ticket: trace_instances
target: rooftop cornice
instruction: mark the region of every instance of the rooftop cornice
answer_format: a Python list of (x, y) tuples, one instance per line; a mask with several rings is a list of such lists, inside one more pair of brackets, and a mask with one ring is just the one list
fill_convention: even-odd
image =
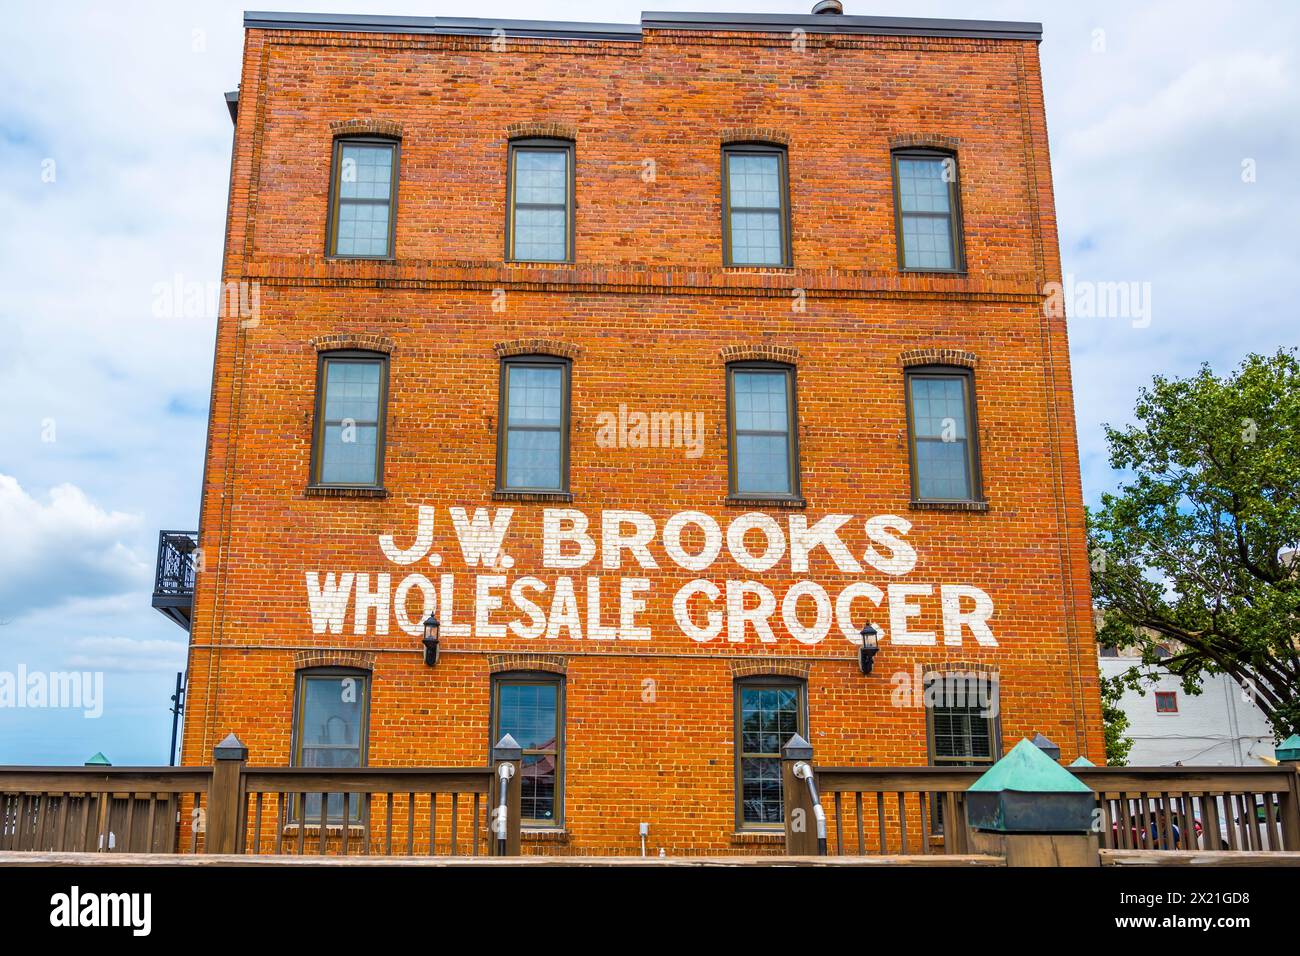
[(862, 35), (941, 37), (1041, 41), (1041, 24), (1030, 22), (846, 16), (842, 15), (670, 12), (643, 12), (640, 24), (627, 24), (446, 17), (419, 17), (246, 11), (243, 25), (250, 29), (337, 32), (369, 32), (399, 34), (429, 34), (640, 42), (645, 30), (756, 33), (788, 33), (798, 29), (808, 33)]

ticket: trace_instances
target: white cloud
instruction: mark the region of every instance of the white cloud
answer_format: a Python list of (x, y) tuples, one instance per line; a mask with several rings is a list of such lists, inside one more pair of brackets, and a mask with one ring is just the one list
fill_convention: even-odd
[(66, 667), (82, 670), (114, 672), (174, 672), (184, 668), (186, 649), (185, 641), (142, 640), (120, 637), (86, 637), (72, 642), (76, 651), (66, 658)]
[[(1198, 142), (1207, 133), (1221, 137), (1273, 121), (1294, 98), (1295, 91), (1289, 58), (1281, 54), (1227, 53), (1193, 63), (1168, 83), (1138, 100), (1128, 99), (1099, 104), (1105, 111), (1096, 121), (1069, 134), (1064, 143), (1077, 160), (1110, 164), (1125, 152), (1148, 161), (1153, 150), (1166, 155)], [(1158, 174), (1160, 169), (1149, 164), (1137, 174)]]
[(14, 477), (0, 473), (0, 528), (4, 529), (3, 546), (0, 550), (0, 616), (9, 617), (28, 609), (81, 596), (109, 593), (139, 584), (147, 578), (149, 568), (121, 540), (139, 525), (139, 516), (104, 510), (75, 485), (63, 484), (52, 488), (43, 502), (26, 493)]

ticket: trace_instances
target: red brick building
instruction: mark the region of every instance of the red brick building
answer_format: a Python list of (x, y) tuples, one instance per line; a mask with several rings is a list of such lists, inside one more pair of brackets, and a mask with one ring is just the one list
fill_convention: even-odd
[[(258, 764), (485, 765), (491, 742), (508, 731), (525, 747), (525, 844), (632, 852), (647, 822), (649, 852), (742, 851), (773, 841), (783, 813), (776, 750), (793, 731), (808, 737), (820, 765), (903, 765), (990, 760), (1022, 736), (1045, 732), (1069, 758), (1103, 754), (1065, 322), (1042, 307), (1060, 269), (1035, 24), (855, 17), (832, 12), (802, 15), (645, 14), (640, 25), (249, 14), (240, 91), (228, 97), (235, 126), (224, 278), (242, 293), (218, 327), (182, 760), (199, 764), (233, 730)], [(975, 674), (999, 693), (977, 703), (925, 688), (947, 672)], [(859, 646), (868, 624), (879, 647), (866, 674)], [(437, 655), (421, 644), (429, 617), (439, 623)]]

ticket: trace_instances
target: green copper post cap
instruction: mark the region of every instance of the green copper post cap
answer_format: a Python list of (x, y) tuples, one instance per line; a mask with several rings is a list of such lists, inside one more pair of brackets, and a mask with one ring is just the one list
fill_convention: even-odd
[(1091, 831), (1096, 798), (1092, 790), (1028, 739), (1022, 739), (1013, 749), (979, 778), (967, 791), (967, 815), (971, 826), (978, 830), (1006, 833), (1086, 833)]
[(1282, 761), (1300, 761), (1300, 734), (1293, 734), (1281, 743), (1275, 749), (1275, 755), (1277, 760)]

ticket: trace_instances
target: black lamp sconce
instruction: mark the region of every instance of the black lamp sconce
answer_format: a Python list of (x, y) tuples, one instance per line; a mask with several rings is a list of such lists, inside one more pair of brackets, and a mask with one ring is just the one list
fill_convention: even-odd
[(878, 632), (869, 622), (860, 630), (861, 646), (859, 650), (859, 664), (862, 674), (867, 675), (871, 674), (874, 666), (874, 659), (878, 651)]
[(434, 666), (438, 663), (439, 655), (439, 645), (440, 623), (435, 614), (431, 613), (424, 623), (422, 643), (424, 647), (424, 663), (428, 666)]

